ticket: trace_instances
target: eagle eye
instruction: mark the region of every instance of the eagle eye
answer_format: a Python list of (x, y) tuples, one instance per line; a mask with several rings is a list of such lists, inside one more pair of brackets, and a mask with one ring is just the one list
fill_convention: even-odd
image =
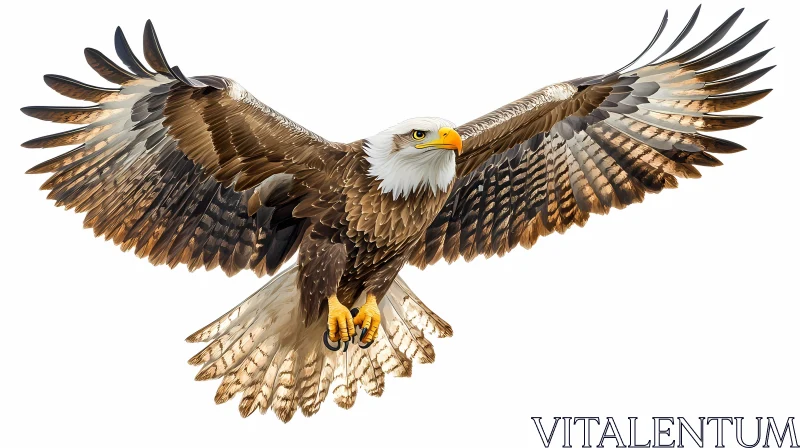
[(415, 140), (421, 140), (425, 138), (426, 134), (426, 132), (419, 130), (413, 130), (411, 134), (412, 138)]

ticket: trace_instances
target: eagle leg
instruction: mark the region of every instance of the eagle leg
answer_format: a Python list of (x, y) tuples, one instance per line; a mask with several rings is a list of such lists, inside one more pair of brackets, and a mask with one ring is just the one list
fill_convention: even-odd
[(381, 316), (378, 306), (376, 296), (368, 292), (365, 304), (362, 306), (353, 320), (354, 325), (362, 327), (361, 336), (361, 342), (367, 344), (361, 348), (368, 348), (374, 340), (377, 334), (378, 328), (380, 328)]
[(328, 298), (328, 330), (325, 334), (323, 341), (328, 349), (337, 350), (341, 344), (332, 349), (333, 346), (328, 344), (328, 340), (334, 342), (345, 341), (345, 351), (351, 337), (355, 337), (354, 320), (349, 309), (340, 303), (336, 296), (336, 294)]

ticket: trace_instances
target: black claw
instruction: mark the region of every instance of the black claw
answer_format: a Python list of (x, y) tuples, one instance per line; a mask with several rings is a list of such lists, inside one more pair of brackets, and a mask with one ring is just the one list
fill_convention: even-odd
[(343, 350), (345, 353), (348, 349), (349, 343), (349, 341), (345, 341)]
[[(331, 350), (332, 351), (338, 351), (341, 347), (341, 341), (337, 341), (337, 346), (332, 346), (328, 337), (328, 331), (323, 332), (323, 342), (327, 349)], [(345, 343), (345, 351), (347, 348), (347, 343)]]
[[(360, 348), (365, 349), (370, 347), (374, 341), (374, 340), (370, 342), (365, 345), (361, 345), (359, 341), (364, 338), (366, 336), (368, 329), (364, 327), (361, 332), (357, 342), (355, 336), (352, 338), (353, 342), (357, 343)], [(355, 307), (350, 310), (352, 318), (355, 318), (359, 312), (359, 308)], [(357, 335), (359, 332), (359, 326), (354, 326)], [(345, 342), (345, 346), (344, 350), (346, 351), (348, 346), (348, 342)]]
[[(370, 347), (374, 341), (374, 338), (373, 340), (366, 344), (367, 345), (361, 345), (359, 342), (359, 347), (362, 349), (366, 349)], [(361, 331), (361, 334), (359, 339), (362, 340), (363, 340), (366, 335), (369, 329), (365, 328)]]

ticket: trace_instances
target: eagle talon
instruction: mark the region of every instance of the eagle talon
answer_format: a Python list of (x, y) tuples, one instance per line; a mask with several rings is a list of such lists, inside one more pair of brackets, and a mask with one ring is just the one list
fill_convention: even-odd
[(359, 348), (363, 349), (367, 349), (368, 348), (374, 343), (374, 339), (363, 345), (362, 346), (359, 342)]
[[(360, 332), (359, 341), (365, 338), (370, 328), (363, 328)], [(355, 318), (360, 312), (359, 308), (355, 307), (350, 310), (352, 317)], [(358, 342), (358, 347), (362, 349), (366, 349), (370, 347), (374, 341), (373, 340), (364, 345)], [(355, 325), (356, 334), (358, 334), (360, 326), (359, 325)], [(355, 336), (353, 339), (354, 343), (356, 341)], [(347, 349), (345, 346), (345, 352)]]
[[(370, 347), (374, 341), (374, 340), (369, 342), (365, 345), (361, 345), (360, 341), (364, 339), (368, 331), (368, 328), (363, 328), (360, 332), (359, 338), (358, 347), (362, 349), (366, 349)], [(355, 327), (358, 335), (359, 331), (360, 327), (357, 324)], [(355, 342), (355, 337), (354, 340)]]
[(368, 294), (366, 301), (353, 319), (354, 325), (361, 327), (360, 336), (359, 347), (366, 350), (374, 341), (377, 336), (378, 329), (380, 326), (381, 317), (376, 298), (374, 295)]
[(329, 338), (328, 337), (328, 331), (324, 331), (323, 334), (323, 342), (326, 348), (330, 350), (331, 351), (338, 351), (341, 347), (341, 342), (337, 340), (337, 346), (333, 346), (330, 342)]

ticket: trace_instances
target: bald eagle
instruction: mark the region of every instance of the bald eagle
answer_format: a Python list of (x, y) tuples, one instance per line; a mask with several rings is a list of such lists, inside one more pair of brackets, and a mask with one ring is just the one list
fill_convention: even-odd
[(45, 83), (64, 96), (96, 103), (87, 107), (23, 107), (22, 112), (38, 119), (85, 126), (24, 142), (26, 148), (77, 147), (30, 169), (28, 173), (53, 173), (43, 186), (57, 205), (85, 213), (85, 227), (156, 265), (221, 268), (228, 276), (247, 269), (260, 276), (273, 275), (296, 254), (298, 259), (239, 305), (187, 338), (208, 345), (188, 361), (200, 367), (197, 380), (222, 379), (215, 400), (221, 404), (241, 392), (240, 415), (272, 409), (282, 421), (290, 420), (298, 408), (307, 416), (315, 414), (331, 389), (339, 407), (352, 407), (359, 385), (370, 395), (382, 395), (385, 375), (410, 376), (413, 361), (428, 363), (436, 358), (428, 336), (449, 337), (453, 330), (412, 292), (397, 274), (407, 263), (421, 268), (437, 262), (505, 254), (519, 245), (529, 249), (539, 237), (585, 224), (592, 213), (605, 214), (643, 200), (646, 193), (677, 187), (677, 178), (701, 177), (695, 166), (718, 166), (714, 153), (737, 153), (743, 146), (699, 133), (748, 126), (760, 117), (717, 114), (745, 106), (766, 96), (770, 90), (733, 93), (759, 78), (773, 67), (748, 72), (769, 50), (711, 69), (742, 50), (763, 28), (763, 22), (731, 42), (712, 51), (742, 13), (740, 9), (698, 44), (671, 58), (669, 54), (686, 37), (698, 17), (699, 7), (664, 53), (635, 69), (628, 68), (645, 56), (665, 29), (667, 14), (649, 45), (634, 61), (617, 71), (550, 85), (461, 126), (440, 118), (412, 118), (367, 138), (348, 143), (332, 142), (310, 131), (259, 101), (233, 80), (217, 76), (187, 76), (167, 62), (151, 22), (146, 23), (143, 40), (145, 65), (132, 51), (120, 28), (116, 28), (115, 49), (125, 69), (91, 47), (84, 51), (89, 65), (116, 88), (96, 87), (63, 76), (45, 75)]

